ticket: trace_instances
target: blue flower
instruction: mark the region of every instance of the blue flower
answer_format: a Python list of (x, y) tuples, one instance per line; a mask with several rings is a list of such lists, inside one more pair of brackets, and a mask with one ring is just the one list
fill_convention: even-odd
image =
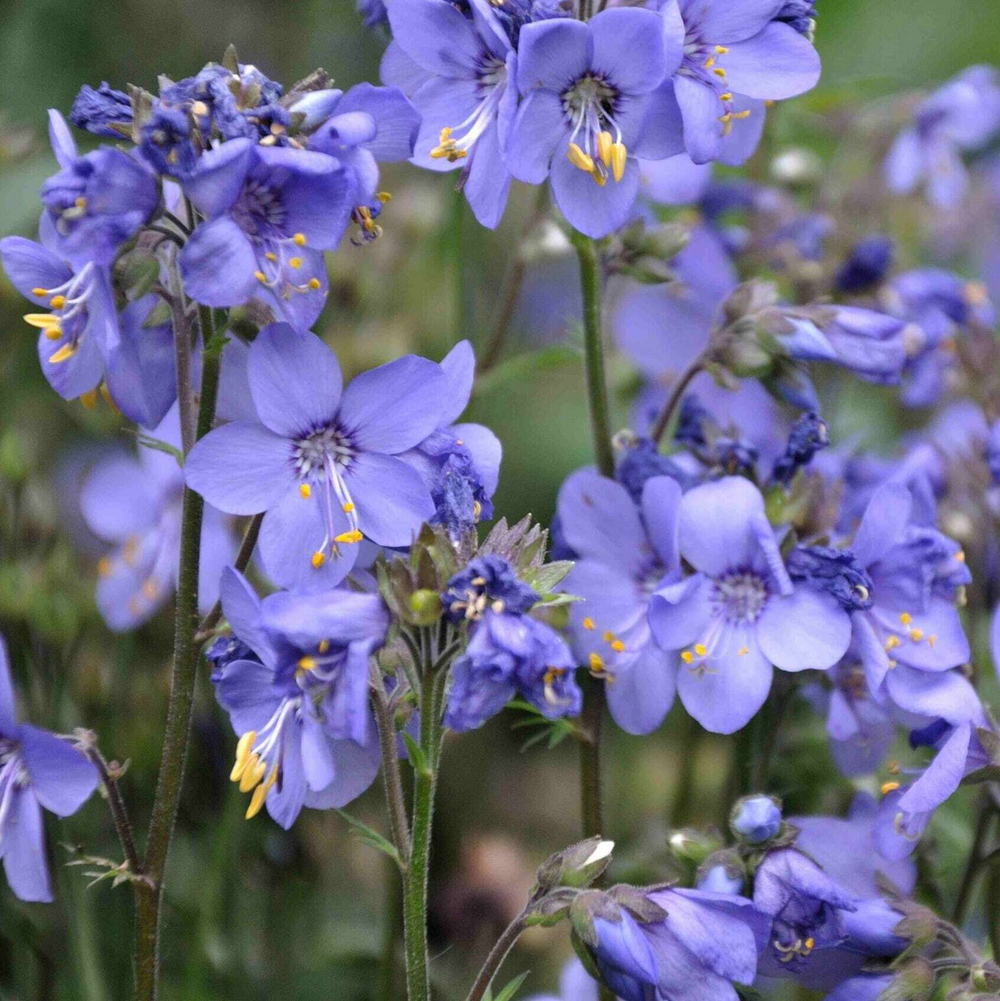
[(778, 833), (781, 827), (782, 818), (780, 806), (770, 796), (755, 795), (742, 798), (733, 808), (730, 819), (730, 827), (736, 835), (749, 844), (756, 845), (773, 839)]
[(106, 138), (120, 139), (124, 136), (131, 137), (133, 116), (131, 99), (128, 94), (114, 89), (106, 82), (102, 82), (96, 90), (87, 84), (83, 86), (75, 99), (69, 115), (70, 122), (77, 127)]
[(51, 225), (51, 240), (55, 251), (78, 267), (89, 262), (107, 266), (113, 261), (120, 246), (150, 219), (159, 202), (159, 194), (154, 174), (141, 162), (124, 151), (105, 146), (80, 157), (65, 121), (59, 113), (53, 110), (49, 112), (49, 128), (53, 151), (61, 170), (44, 182), (41, 194), (47, 220)]
[(712, 732), (732, 733), (744, 726), (764, 703), (772, 683), (772, 665), (784, 670), (829, 669), (845, 654), (851, 635), (851, 618), (831, 594), (808, 584), (793, 584), (786, 570), (759, 491), (746, 478), (726, 477), (691, 489), (680, 501), (678, 537), (681, 557), (696, 570), (693, 576), (659, 588), (652, 597), (648, 619), (657, 643), (665, 650), (679, 650), (682, 663), (678, 676), (678, 694), (690, 714)]
[(181, 108), (157, 103), (141, 131), (139, 149), (146, 161), (157, 173), (169, 175), (183, 180), (190, 177), (196, 166), (199, 153), (191, 139), (192, 127), (188, 113)]
[(763, 130), (766, 101), (787, 99), (810, 90), (820, 78), (820, 59), (807, 36), (785, 20), (806, 17), (806, 12), (762, 0), (748, 0), (735, 9), (729, 0), (670, 0), (661, 8), (667, 34), (683, 47), (684, 58), (663, 98), (682, 117), (684, 145), (695, 164), (715, 160), (734, 165), (744, 162), (755, 150)]
[(772, 473), (772, 480), (787, 487), (796, 473), (810, 464), (817, 452), (829, 446), (829, 428), (825, 421), (816, 413), (810, 412), (800, 416), (792, 427), (784, 453), (775, 463)]
[(317, 336), (275, 323), (263, 328), (249, 349), (247, 365), (249, 391), (258, 420), (237, 420), (211, 431), (194, 446), (184, 466), (187, 483), (213, 505), (228, 513), (251, 514), (266, 511), (258, 547), (266, 572), (279, 585), (312, 589), (334, 587), (351, 571), (362, 536), (387, 547), (408, 546), (421, 525), (435, 513), (432, 498), (419, 473), (399, 457), (437, 429), (449, 403), (446, 376), (436, 363), (410, 355), (362, 374), (342, 390), (342, 375), (335, 355)]
[(228, 713), (239, 740), (231, 779), (252, 796), (245, 816), (252, 818), (265, 804), (272, 818), (287, 830), (304, 806), (321, 809), (342, 807), (366, 790), (376, 776), (380, 762), (379, 747), (368, 703), (369, 656), (383, 644), (390, 617), (379, 597), (343, 589), (311, 593), (280, 592), (260, 600), (241, 574), (230, 568), (223, 572), (220, 588), (224, 614), (239, 641), (255, 656), (236, 660), (224, 651), (213, 677), (218, 700)]
[(502, 156), (517, 103), (516, 75), (517, 55), (489, 0), (472, 0), (466, 14), (448, 0), (410, 0), (389, 5), (388, 14), (394, 40), (382, 64), (383, 81), (390, 84), (398, 82), (392, 71), (395, 64), (408, 67), (399, 79), (414, 80), (412, 89), (404, 89), (422, 118), (412, 163), (437, 171), (462, 170), (458, 183), (480, 224), (493, 229), (502, 217), (510, 186), (510, 175)]
[(968, 184), (968, 176), (960, 154), (985, 146), (1000, 128), (1000, 75), (992, 66), (976, 65), (964, 70), (929, 96), (917, 107), (912, 124), (899, 133), (884, 163), (885, 180), (891, 190), (908, 195), (923, 185), (928, 199), (933, 205), (944, 208), (955, 207), (964, 197)]
[(577, 561), (563, 584), (568, 591), (586, 599), (573, 605), (570, 614), (574, 650), (581, 661), (606, 682), (606, 695), (613, 718), (627, 733), (646, 734), (660, 726), (674, 700), (678, 659), (676, 652), (663, 650), (653, 641), (648, 618), (651, 596), (659, 586), (680, 578), (677, 517), (682, 493), (677, 481), (662, 475), (645, 480), (638, 509), (625, 487), (586, 468), (573, 473), (559, 489), (558, 512), (563, 538), (576, 554)]
[(640, 169), (636, 157), (659, 159), (681, 151), (680, 122), (656, 111), (659, 85), (680, 61), (680, 42), (667, 46), (661, 23), (653, 12), (639, 9), (610, 9), (585, 22), (563, 18), (535, 22), (521, 29), (517, 73), (518, 86), (524, 98), (510, 131), (506, 153), (507, 165), (517, 179), (538, 185), (550, 176), (554, 198), (562, 213), (575, 229), (594, 238), (603, 237), (626, 222), (638, 193)]
[(87, 757), (67, 740), (25, 723), (17, 723), (12, 681), (5, 642), (0, 635), (0, 853), (9, 886), (18, 898), (26, 901), (49, 902), (53, 899), (46, 860), (42, 807), (63, 818), (75, 813), (90, 796), (98, 784), (98, 772)]
[(472, 559), (464, 570), (452, 577), (441, 597), (445, 616), (455, 624), (465, 621), (479, 621), (485, 614), (487, 610), (519, 616), (527, 614), (541, 598), (536, 592), (518, 578), (512, 566), (504, 559), (494, 554)]

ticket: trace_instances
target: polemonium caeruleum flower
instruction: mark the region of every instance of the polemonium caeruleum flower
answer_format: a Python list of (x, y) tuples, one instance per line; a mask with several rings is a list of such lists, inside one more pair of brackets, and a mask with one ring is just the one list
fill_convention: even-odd
[(489, 520), (493, 514), (492, 497), (498, 485), (502, 446), (492, 431), (482, 425), (471, 423), (456, 423), (468, 404), (475, 376), (475, 360), (471, 343), (463, 341), (454, 347), (442, 361), (441, 366), (448, 381), (445, 407), (441, 415), (441, 426), (414, 448), (400, 455), (420, 473), (433, 498), (435, 509), (431, 522), (444, 525), (456, 542), (481, 520)]
[(124, 137), (131, 137), (133, 114), (131, 99), (127, 93), (113, 89), (105, 80), (96, 89), (88, 85), (83, 86), (75, 99), (69, 115), (70, 122), (76, 127), (106, 138), (120, 139)]
[(663, 583), (680, 579), (680, 563), (677, 538), (677, 518), (682, 490), (676, 481), (663, 475), (647, 479), (641, 489), (641, 502), (638, 509), (625, 487), (587, 467), (572, 474), (559, 489), (558, 512), (561, 538), (575, 553), (576, 563), (563, 584), (568, 592), (586, 599), (571, 608), (572, 645), (581, 663), (588, 665), (592, 673), (605, 679), (608, 704), (614, 720), (629, 733), (643, 734), (656, 730), (674, 701), (678, 660), (677, 652), (664, 650), (653, 642), (647, 617), (651, 595)]
[(751, 720), (766, 698), (772, 682), (772, 665), (788, 671), (831, 668), (845, 653), (851, 636), (851, 618), (834, 597), (813, 585), (793, 584), (784, 565), (758, 489), (741, 477), (727, 477), (693, 488), (680, 501), (679, 522), (680, 555), (696, 570), (693, 576), (655, 591), (648, 616), (655, 639), (664, 650), (681, 651), (677, 690), (688, 712), (708, 730), (730, 734)]
[(53, 151), (61, 170), (43, 183), (41, 196), (47, 218), (52, 224), (51, 237), (53, 248), (60, 256), (78, 266), (91, 262), (106, 266), (113, 261), (119, 247), (151, 217), (159, 202), (159, 193), (154, 174), (145, 164), (124, 151), (106, 146), (80, 156), (64, 118), (56, 111), (49, 110), (49, 132)]
[(820, 77), (820, 59), (807, 34), (795, 29), (803, 25), (804, 19), (777, 20), (786, 6), (781, 0), (753, 0), (736, 5), (724, 0), (666, 0), (661, 9), (668, 39), (682, 46), (683, 59), (662, 99), (682, 115), (685, 150), (696, 164), (716, 160), (729, 164), (741, 164), (754, 152), (764, 128), (765, 101), (791, 98), (812, 89)]
[(379, 596), (340, 589), (310, 593), (279, 592), (260, 600), (244, 577), (229, 567), (224, 571), (220, 588), (224, 613), (241, 645), (228, 644), (217, 660), (213, 678), (218, 700), (228, 713), (239, 741), (231, 777), (244, 793), (253, 791), (246, 815), (249, 820), (265, 805), (272, 818), (287, 830), (304, 806), (322, 809), (344, 806), (363, 792), (374, 780), (380, 763), (379, 745), (368, 703), (369, 657), (384, 641), (390, 617)]
[(209, 306), (225, 307), (244, 304), (257, 293), (262, 295), (278, 316), (303, 331), (315, 320), (324, 305), (328, 283), (322, 251), (336, 247), (348, 225), (354, 186), (348, 173), (336, 158), (320, 153), (286, 147), (265, 147), (246, 139), (235, 139), (203, 154), (184, 186), (185, 193), (206, 217), (186, 243), (179, 258), (186, 291), (195, 300)]
[(659, 159), (682, 151), (679, 116), (671, 113), (656, 89), (681, 61), (679, 38), (669, 44), (657, 16), (652, 11), (620, 8), (603, 11), (587, 22), (563, 18), (536, 22), (521, 29), (518, 52), (517, 85), (524, 99), (510, 130), (506, 153), (508, 169), (520, 180), (540, 185), (549, 177), (558, 208), (574, 228), (591, 237), (603, 237), (627, 221), (638, 193), (640, 168), (637, 158)]
[(27, 901), (48, 902), (52, 900), (49, 872), (46, 860), (42, 807), (63, 818), (75, 813), (97, 787), (98, 771), (85, 755), (68, 741), (31, 725), (17, 722), (13, 688), (5, 641), (0, 635), (0, 853), (9, 885), (17, 897)]
[(893, 241), (887, 236), (876, 234), (861, 240), (853, 246), (835, 278), (835, 284), (838, 291), (850, 295), (863, 293), (880, 285), (889, 272), (894, 258), (895, 248)]
[(623, 1001), (672, 1001), (683, 998), (710, 998), (714, 1001), (737, 1001), (738, 995), (732, 983), (749, 984), (755, 976), (759, 950), (766, 942), (767, 922), (746, 897), (689, 889), (630, 890), (658, 910), (661, 916), (642, 922), (626, 909), (609, 902), (605, 894), (584, 894), (577, 900), (586, 907), (587, 897), (594, 899), (593, 914), (582, 920), (575, 912), (579, 906), (575, 902), (570, 915), (578, 934), (608, 987)]
[[(133, 629), (156, 613), (172, 596), (177, 585), (184, 477), (173, 455), (141, 446), (137, 457), (121, 454), (102, 459), (87, 476), (80, 494), (80, 509), (89, 530), (114, 548), (99, 560), (96, 598), (99, 611), (109, 627), (118, 632)], [(217, 600), (219, 573), (234, 558), (236, 545), (222, 512), (207, 506), (203, 518), (199, 581), (199, 606), (206, 613)], [(176, 446), (181, 443), (176, 405), (153, 431), (153, 436)]]
[(355, 562), (358, 544), (364, 535), (377, 544), (394, 547), (409, 545), (420, 525), (434, 515), (434, 502), (419, 473), (397, 456), (417, 445), (442, 424), (442, 417), (449, 405), (447, 378), (439, 365), (411, 354), (358, 376), (342, 392), (342, 376), (336, 356), (316, 335), (274, 323), (262, 329), (248, 351), (248, 382), (258, 421), (238, 420), (215, 429), (196, 444), (185, 464), (186, 482), (209, 502), (227, 513), (250, 514), (266, 511), (258, 544), (264, 568), (273, 581), (287, 587), (330, 588), (343, 580)]
[(423, 118), (412, 162), (435, 171), (461, 170), (459, 184), (480, 224), (493, 229), (502, 217), (510, 186), (510, 173), (504, 163), (503, 152), (517, 104), (516, 69), (518, 55), (488, 0), (471, 0), (466, 13), (448, 0), (411, 0), (403, 4), (389, 4), (388, 14), (394, 40), (382, 64), (383, 82), (400, 85)]
[(540, 597), (517, 578), (511, 566), (499, 556), (490, 555), (472, 560), (466, 569), (453, 577), (442, 597), (446, 615), (454, 622), (471, 622), (470, 637), (464, 654), (453, 664), (444, 720), (448, 727), (459, 732), (475, 728), (500, 711), (517, 693), (547, 716), (556, 717), (579, 714), (583, 698), (574, 678), (575, 662), (567, 644), (554, 630), (526, 614)]
[(421, 115), (397, 87), (377, 87), (364, 83), (351, 88), (345, 93), (334, 88), (315, 91), (299, 99), (291, 108), (292, 113), (306, 115), (302, 128), (308, 132), (308, 149), (333, 155), (347, 169), (353, 184), (353, 193), (350, 198), (352, 217), (360, 228), (360, 241), (371, 241), (382, 232), (376, 221), (386, 195), (377, 191), (379, 172), (378, 163), (405, 160), (412, 156), (421, 121)]
[(978, 65), (967, 68), (932, 94), (917, 107), (912, 123), (898, 135), (884, 165), (886, 184), (898, 193), (911, 193), (923, 186), (929, 202), (943, 208), (953, 207), (961, 201), (968, 187), (968, 176), (961, 153), (984, 147), (1000, 128), (1000, 75), (993, 66)]

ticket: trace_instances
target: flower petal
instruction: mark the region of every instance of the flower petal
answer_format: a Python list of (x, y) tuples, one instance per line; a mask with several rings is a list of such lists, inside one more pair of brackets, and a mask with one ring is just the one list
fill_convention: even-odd
[(247, 173), (250, 167), (255, 146), (249, 138), (236, 138), (206, 152), (199, 158), (195, 174), (183, 184), (184, 191), (198, 209), (209, 219), (213, 219), (232, 207), (243, 189)]
[(375, 453), (362, 453), (355, 456), (346, 472), (345, 479), (356, 504), (360, 529), (369, 539), (383, 546), (398, 547), (410, 545), (421, 525), (432, 517), (435, 509), (433, 500), (419, 473), (400, 459)]
[(497, 122), (492, 122), (477, 141), (472, 154), (472, 160), (463, 190), (477, 220), (483, 226), (490, 229), (496, 228), (502, 218), (508, 199), (511, 177), (504, 164)]
[(31, 291), (35, 288), (51, 289), (58, 288), (74, 275), (69, 265), (39, 243), (20, 237), (13, 236), (0, 239), (0, 260), (11, 284), (24, 296), (39, 305), (48, 305), (48, 297), (34, 295)]
[(420, 115), (398, 87), (377, 87), (365, 82), (350, 88), (344, 95), (337, 108), (338, 113), (361, 111), (371, 116), (377, 124), (377, 136), (364, 145), (380, 162), (406, 160), (412, 155), (421, 120)]
[(591, 67), (617, 90), (625, 94), (649, 93), (661, 83), (667, 70), (665, 44), (664, 23), (659, 14), (646, 9), (622, 7), (603, 10), (588, 22), (593, 38), (593, 52)]
[(471, 20), (467, 18), (448, 0), (407, 0), (406, 3), (389, 5), (388, 13), (393, 39), (413, 60), (425, 69), (440, 76), (474, 78), (485, 48), (478, 36)]
[(765, 28), (774, 18), (784, 4), (784, 0), (742, 0), (738, 3), (722, 2), (707, 2), (703, 0), (679, 0), (680, 9), (688, 34), (694, 33), (704, 43), (726, 45), (752, 37)]
[(762, 651), (775, 667), (788, 671), (798, 671), (806, 669), (828, 669), (839, 661), (846, 652), (852, 633), (851, 618), (833, 597), (800, 585), (789, 596), (776, 595), (770, 597), (757, 623), (757, 636)]
[(275, 691), (273, 669), (256, 661), (240, 660), (226, 665), (219, 678), (214, 679), (217, 700), (229, 715), (233, 729), (239, 737), (250, 731), (261, 731), (279, 708), (282, 698)]
[(861, 566), (869, 567), (900, 540), (910, 519), (912, 497), (909, 490), (900, 483), (890, 482), (882, 485), (874, 493), (866, 509), (851, 548)]
[(675, 479), (665, 476), (655, 476), (646, 481), (643, 487), (641, 510), (647, 533), (664, 567), (669, 569), (680, 566), (678, 542), (678, 525), (679, 511), (682, 494), (680, 486)]
[(275, 653), (271, 642), (261, 623), (261, 602), (253, 588), (242, 573), (232, 567), (226, 567), (220, 575), (219, 590), (223, 614), (238, 639), (245, 643), (258, 655), (268, 668), (273, 669), (275, 665)]
[(762, 31), (748, 39), (732, 44), (722, 62), (726, 71), (726, 82), (732, 90), (752, 98), (767, 100), (779, 100), (797, 96), (813, 88), (819, 80), (821, 69), (819, 55), (809, 40), (789, 25), (781, 22), (772, 22)]
[(257, 287), (257, 260), (250, 242), (243, 230), (226, 214), (197, 226), (180, 253), (179, 260), (186, 291), (196, 301), (208, 306), (221, 307), (241, 305), (247, 302)]
[(90, 796), (98, 784), (99, 776), (95, 767), (85, 754), (70, 743), (48, 732), (26, 724), (20, 728), (21, 755), (30, 780), (31, 787), (40, 804), (50, 811), (62, 817), (74, 814)]
[(11, 797), (9, 810), (4, 827), (0, 834), (0, 847), (5, 871), (10, 888), (19, 899), (31, 902), (52, 902), (52, 896), (45, 850), (44, 831), (40, 806), (30, 787), (8, 789), (6, 795)]
[(609, 178), (602, 188), (591, 175), (573, 165), (566, 155), (568, 147), (566, 139), (554, 156), (551, 169), (551, 179), (554, 198), (560, 210), (574, 228), (593, 239), (601, 239), (627, 222), (637, 196), (639, 187), (639, 169), (637, 160), (633, 157), (627, 159), (624, 174), (620, 183)]
[(617, 725), (629, 734), (642, 735), (651, 733), (660, 726), (673, 704), (675, 693), (678, 662), (676, 654), (663, 651), (650, 643), (640, 652), (629, 666), (620, 670), (606, 683), (605, 690), (610, 712)]
[(537, 88), (545, 88), (560, 95), (574, 82), (587, 73), (590, 68), (594, 48), (593, 35), (589, 25), (579, 20), (556, 18), (524, 25), (519, 36), (517, 85), (524, 97)]
[(99, 462), (85, 480), (79, 496), (80, 511), (89, 529), (97, 535), (110, 542), (120, 542), (155, 525), (158, 518), (161, 498), (144, 476), (142, 468), (132, 456), (120, 455)]
[(456, 437), (470, 452), (477, 471), (482, 480), (485, 493), (491, 498), (498, 486), (499, 470), (502, 458), (502, 445), (494, 433), (482, 425), (470, 423), (462, 423), (451, 426)]
[(704, 640), (715, 617), (713, 597), (715, 586), (711, 579), (702, 574), (698, 573), (680, 582), (662, 587), (651, 596), (649, 608), (649, 624), (657, 643), (665, 650), (676, 650)]
[(515, 177), (526, 183), (541, 184), (548, 175), (552, 158), (566, 130), (566, 121), (562, 103), (558, 95), (553, 90), (539, 89), (528, 94), (521, 103), (511, 128), (510, 138), (505, 153), (505, 161), (508, 168)]

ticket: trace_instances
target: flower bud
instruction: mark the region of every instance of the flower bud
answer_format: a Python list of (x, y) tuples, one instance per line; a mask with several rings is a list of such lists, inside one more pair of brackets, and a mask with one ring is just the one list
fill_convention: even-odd
[(688, 860), (698, 865), (705, 861), (709, 856), (723, 847), (722, 842), (717, 833), (713, 831), (708, 833), (686, 828), (672, 832), (669, 837), (668, 842), (671, 851), (680, 858)]
[(918, 957), (906, 962), (897, 968), (896, 976), (880, 997), (879, 1001), (928, 1001), (932, 994), (936, 983), (936, 975), (928, 960)]
[(722, 850), (711, 855), (698, 867), (696, 889), (727, 894), (740, 894), (745, 884), (746, 870), (742, 860), (737, 852), (732, 850)]
[(609, 863), (615, 842), (603, 840), (597, 835), (571, 846), (550, 856), (538, 869), (536, 889), (543, 892), (558, 886), (564, 886), (582, 888), (590, 886), (604, 871)]
[(409, 600), (410, 609), (414, 617), (415, 624), (422, 625), (429, 625), (435, 622), (441, 615), (442, 605), (440, 596), (437, 592), (427, 589), (418, 589), (411, 594)]
[(730, 816), (730, 827), (735, 837), (749, 844), (758, 845), (775, 838), (781, 828), (782, 818), (780, 801), (765, 795), (759, 794), (742, 798), (734, 806)]

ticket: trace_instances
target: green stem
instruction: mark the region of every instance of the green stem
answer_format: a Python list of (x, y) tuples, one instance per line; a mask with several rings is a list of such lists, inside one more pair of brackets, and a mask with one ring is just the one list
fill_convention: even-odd
[(650, 432), (650, 437), (654, 443), (659, 443), (670, 424), (676, 410), (690, 382), (703, 370), (705, 362), (705, 354), (700, 354), (691, 362), (674, 383), (669, 396), (664, 406)]
[(392, 709), (385, 688), (380, 667), (373, 658), (370, 665), (373, 713), (375, 717), (383, 763), (382, 771), (393, 842), (398, 854), (401, 868), (405, 871), (408, 859), (410, 833), (404, 798), (396, 744), (397, 738)]
[[(173, 664), (167, 718), (158, 780), (148, 834), (144, 870), (150, 885), (136, 882), (135, 973), (136, 998), (140, 1001), (155, 1001), (157, 995), (160, 918), (164, 874), (181, 794), (188, 747), (197, 673), (198, 588), (203, 501), (198, 494), (186, 489), (183, 496)], [(211, 310), (199, 306), (203, 348), (201, 396), (195, 440), (202, 438), (212, 427), (217, 399), (223, 340), (215, 338)], [(179, 392), (190, 391), (190, 386), (179, 388)]]
[(975, 831), (972, 844), (957, 896), (952, 918), (954, 924), (959, 928), (964, 924), (969, 910), (980, 869), (983, 849), (993, 817), (992, 805), (984, 789), (981, 796)]
[(497, 941), (490, 952), (473, 985), (466, 1001), (480, 1001), (485, 995), (503, 962), (526, 927), (524, 921), (526, 915), (522, 911), (508, 926)]

